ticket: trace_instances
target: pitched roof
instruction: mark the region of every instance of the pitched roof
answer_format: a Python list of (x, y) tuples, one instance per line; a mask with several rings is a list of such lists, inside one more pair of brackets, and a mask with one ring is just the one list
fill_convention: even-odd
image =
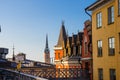
[(113, 0), (98, 0), (92, 4), (85, 9), (86, 10), (91, 11), (101, 6), (102, 5), (103, 5), (108, 2)]
[(65, 27), (63, 22), (62, 21), (62, 26), (61, 27), (59, 36), (58, 41), (56, 46), (58, 46), (62, 47), (64, 41), (64, 44), (66, 44), (66, 41), (67, 37)]

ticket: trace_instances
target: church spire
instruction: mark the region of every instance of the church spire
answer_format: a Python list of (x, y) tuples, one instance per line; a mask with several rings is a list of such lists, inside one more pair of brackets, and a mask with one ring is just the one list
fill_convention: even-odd
[(45, 47), (44, 54), (45, 63), (50, 63), (50, 51), (48, 45), (48, 35), (46, 35), (46, 43)]
[(15, 50), (14, 45), (13, 43), (13, 58), (12, 58), (14, 62), (15, 60), (14, 48)]
[(48, 41), (48, 35), (46, 35), (46, 43), (44, 52), (47, 53), (49, 53)]
[(48, 35), (46, 33), (46, 48), (48, 48)]

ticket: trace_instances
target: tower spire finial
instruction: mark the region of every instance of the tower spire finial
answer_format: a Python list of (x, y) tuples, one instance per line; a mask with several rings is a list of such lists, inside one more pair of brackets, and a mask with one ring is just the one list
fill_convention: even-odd
[(14, 43), (13, 45), (13, 61), (15, 61), (15, 56), (14, 51), (15, 47), (14, 49)]

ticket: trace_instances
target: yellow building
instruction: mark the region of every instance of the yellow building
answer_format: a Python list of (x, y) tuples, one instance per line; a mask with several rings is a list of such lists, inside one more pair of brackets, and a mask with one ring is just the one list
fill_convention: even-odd
[(89, 13), (87, 11), (92, 11), (92, 16), (91, 14), (92, 20), (92, 37), (93, 55), (93, 80), (120, 80), (120, 0), (97, 0), (96, 2), (89, 6), (85, 9), (88, 15)]

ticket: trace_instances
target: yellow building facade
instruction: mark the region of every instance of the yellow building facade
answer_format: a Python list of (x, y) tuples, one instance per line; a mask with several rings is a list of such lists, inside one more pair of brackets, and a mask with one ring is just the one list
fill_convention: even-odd
[(84, 10), (88, 11), (92, 11), (91, 17), (92, 19), (92, 38), (93, 56), (93, 80), (120, 80), (120, 0), (97, 0), (96, 2), (89, 6)]

